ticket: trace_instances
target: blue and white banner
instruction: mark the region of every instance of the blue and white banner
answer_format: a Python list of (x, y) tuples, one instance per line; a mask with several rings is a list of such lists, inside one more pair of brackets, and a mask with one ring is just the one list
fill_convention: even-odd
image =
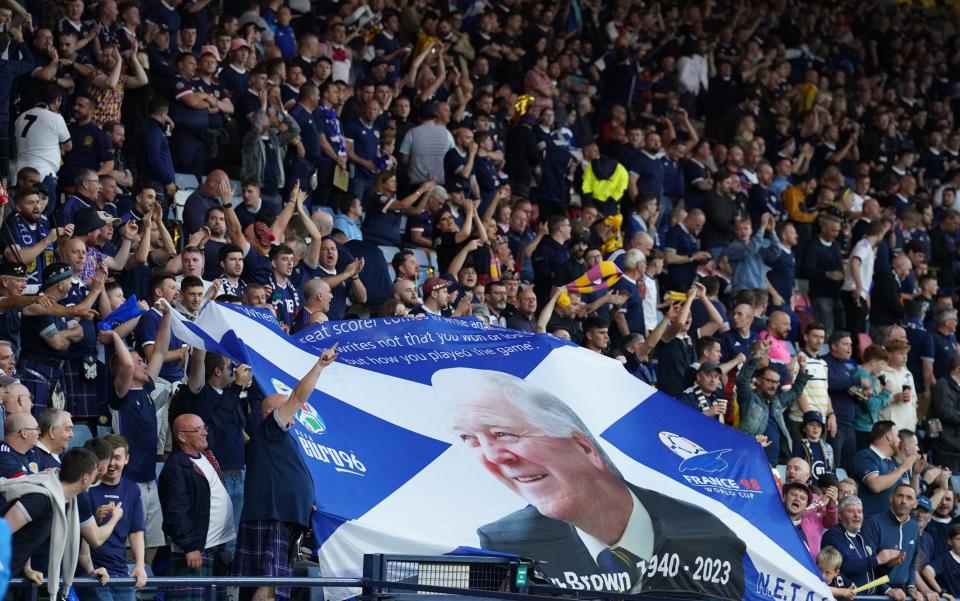
[(534, 335), (490, 326), (475, 320), (424, 317), (327, 322), (289, 337), (264, 309), (208, 303), (194, 322), (174, 320), (175, 334), (184, 341), (249, 364), (265, 394), (290, 391), (315, 362), (319, 353), (336, 341), (340, 358), (325, 371), (293, 429), (313, 476), (317, 509), (314, 519), (324, 576), (359, 577), (364, 553), (444, 554), (463, 546), (514, 553), (544, 561), (542, 568), (551, 583), (564, 589), (670, 593), (732, 600), (823, 601), (831, 597), (801, 539), (786, 514), (762, 449), (750, 437), (707, 418), (635, 379), (617, 362), (546, 335)]

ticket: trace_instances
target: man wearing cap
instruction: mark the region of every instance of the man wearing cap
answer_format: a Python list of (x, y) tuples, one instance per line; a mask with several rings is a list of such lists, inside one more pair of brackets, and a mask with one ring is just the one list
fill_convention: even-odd
[(166, 96), (172, 96), (176, 54), (174, 53), (171, 42), (172, 40), (169, 28), (166, 24), (159, 24), (156, 28), (152, 41), (146, 45), (145, 51), (148, 57), (150, 69), (149, 74), (152, 86)]
[(250, 75), (246, 67), (251, 51), (249, 43), (242, 37), (236, 37), (231, 40), (228, 57), (229, 62), (221, 71), (219, 75), (220, 83), (229, 96), (236, 98), (249, 88)]
[(54, 243), (61, 237), (69, 238), (74, 232), (74, 224), (68, 224), (52, 229), (41, 211), (40, 196), (36, 188), (18, 188), (13, 197), (15, 213), (4, 221), (3, 230), (0, 236), (4, 249), (4, 259), (9, 262), (21, 263), (26, 267), (27, 281), (26, 293), (34, 294), (39, 290), (42, 283), (42, 275), (46, 266), (54, 262)]
[[(832, 474), (835, 470), (834, 456), (832, 447), (825, 442), (822, 436), (825, 431), (825, 420), (819, 411), (812, 410), (804, 413), (801, 431), (794, 439), (793, 449), (792, 453), (793, 457), (802, 459), (810, 466), (814, 484), (820, 476), (828, 473)], [(794, 436), (793, 431), (790, 436)]]
[(700, 366), (697, 372), (695, 384), (684, 391), (678, 399), (707, 416), (715, 418), (722, 422), (727, 409), (727, 400), (722, 397), (721, 380), (723, 373), (719, 364), (714, 361), (704, 361)]
[(205, 94), (214, 102), (209, 112), (210, 128), (216, 130), (225, 127), (224, 115), (232, 115), (234, 111), (234, 106), (227, 92), (216, 78), (217, 72), (220, 66), (221, 58), (216, 46), (209, 44), (201, 47), (198, 62), (197, 73), (200, 86), (200, 92)]
[(133, 241), (139, 238), (138, 225), (133, 221), (129, 221), (121, 226), (121, 243), (112, 257), (104, 249), (112, 242), (115, 226), (119, 225), (120, 220), (106, 212), (93, 208), (81, 210), (76, 214), (74, 236), (86, 244), (86, 256), (78, 278), (85, 283), (92, 280), (100, 264), (113, 271), (122, 271), (128, 262)]
[[(71, 313), (52, 300), (42, 295), (22, 296), (27, 286), (27, 273), (25, 268), (22, 264), (13, 262), (0, 262), (0, 321), (0, 340), (6, 342), (12, 355), (12, 361), (15, 362), (20, 351), (21, 331), (21, 322), (23, 313), (27, 312), (31, 314), (52, 313), (67, 315)], [(7, 374), (13, 374), (12, 365), (2, 368)], [(0, 348), (0, 355), (4, 354), (4, 350)]]
[(423, 303), (418, 307), (410, 312), (414, 315), (426, 313), (436, 315), (450, 316), (450, 309), (451, 295), (449, 290), (450, 282), (445, 279), (436, 277), (427, 279), (423, 286)]
[[(69, 321), (63, 316), (43, 315), (31, 316), (25, 315), (22, 321), (22, 347), (18, 368), (23, 383), (30, 391), (34, 399), (34, 413), (38, 414), (49, 405), (64, 406), (64, 363), (67, 358), (70, 347), (83, 339), (84, 333), (80, 323), (74, 320)], [(45, 268), (41, 293), (58, 302), (66, 298), (71, 286), (72, 270), (66, 263), (56, 262)]]

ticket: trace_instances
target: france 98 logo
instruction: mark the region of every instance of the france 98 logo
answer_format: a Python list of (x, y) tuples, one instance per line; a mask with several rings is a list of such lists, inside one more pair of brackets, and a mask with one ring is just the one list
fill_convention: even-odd
[[(313, 407), (309, 403), (305, 403), (302, 409), (298, 411), (296, 417), (300, 424), (310, 432), (314, 434), (323, 434), (326, 430), (325, 422)], [(293, 392), (291, 388), (283, 382), (273, 378), (271, 382), (277, 393), (289, 396)]]

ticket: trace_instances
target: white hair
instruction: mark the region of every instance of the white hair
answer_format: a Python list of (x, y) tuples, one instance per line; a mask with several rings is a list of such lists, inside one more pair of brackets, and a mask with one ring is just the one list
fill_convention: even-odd
[(457, 404), (489, 402), (494, 399), (499, 399), (511, 405), (520, 412), (528, 423), (536, 426), (550, 436), (558, 438), (567, 438), (578, 432), (592, 444), (608, 470), (617, 477), (622, 477), (619, 471), (591, 432), (575, 412), (555, 395), (520, 378), (503, 372), (468, 368), (449, 368), (434, 372), (431, 382), (435, 395), (447, 404), (448, 410)]

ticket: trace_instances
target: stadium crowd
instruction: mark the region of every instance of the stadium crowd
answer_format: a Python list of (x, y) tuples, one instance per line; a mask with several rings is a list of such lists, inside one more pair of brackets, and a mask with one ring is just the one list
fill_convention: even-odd
[[(170, 310), (191, 318), (209, 300), (268, 308), (291, 335), (320, 322), (371, 316), (472, 316), (498, 326), (552, 335), (620, 360), (630, 373), (718, 421), (758, 437), (772, 466), (785, 464), (784, 507), (839, 598), (884, 573), (891, 579), (873, 592), (928, 601), (960, 595), (960, 531), (952, 473), (960, 470), (960, 365), (957, 342), (960, 265), (960, 10), (936, 2), (487, 0), (123, 0), (3, 0), (0, 4), (0, 252), (0, 360), (4, 434), (0, 462), (6, 522), (15, 530), (13, 569), (56, 593), (58, 575), (135, 576), (140, 589), (150, 573), (288, 576), (312, 509), (310, 477), (287, 430), (323, 368), (337, 357), (329, 350), (289, 397), (263, 396), (248, 367), (189, 347), (170, 333)], [(135, 588), (80, 589), (81, 597), (132, 600)], [(246, 592), (258, 601), (291, 595), (280, 587)], [(171, 599), (200, 599), (204, 589), (174, 589)]]

